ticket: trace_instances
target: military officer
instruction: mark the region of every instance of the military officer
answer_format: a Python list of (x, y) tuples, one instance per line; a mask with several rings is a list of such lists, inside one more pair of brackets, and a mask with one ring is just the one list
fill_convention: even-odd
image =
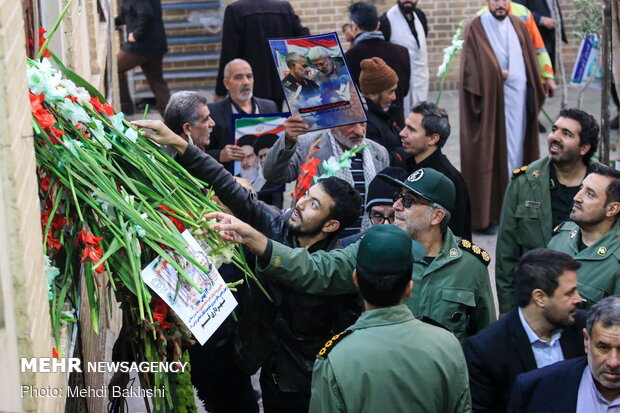
[[(450, 213), (455, 201), (455, 187), (447, 177), (434, 169), (424, 168), (414, 172), (403, 182), (385, 176), (386, 180), (401, 190), (394, 195), (395, 224), (424, 246), (427, 252), (426, 257), (415, 263), (412, 278), (414, 285), (411, 296), (405, 303), (416, 316), (425, 316), (444, 326), (451, 331), (461, 340), (475, 333), (495, 320), (495, 311), (487, 268), (490, 259), (488, 253), (469, 241), (456, 238), (448, 227)], [(328, 295), (348, 293), (356, 290), (350, 275), (355, 267), (359, 242), (342, 249), (324, 254), (320, 252), (310, 254), (305, 249), (292, 249), (270, 240), (240, 221), (222, 214), (213, 214), (207, 216), (224, 219), (223, 223), (214, 226), (226, 239), (246, 244), (260, 257), (257, 270), (293, 288), (307, 293)]]
[(320, 87), (311, 79), (312, 75), (312, 71), (309, 67), (306, 57), (295, 52), (289, 52), (286, 57), (286, 63), (289, 69), (289, 73), (282, 81), (283, 87), (289, 91), (294, 100), (300, 99), (305, 100), (319, 95), (320, 91)]
[(510, 275), (512, 268), (523, 254), (533, 249), (545, 247), (551, 238), (554, 228), (563, 221), (567, 220), (573, 204), (573, 197), (577, 194), (579, 187), (587, 172), (587, 167), (598, 146), (599, 125), (592, 116), (578, 109), (562, 109), (547, 138), (549, 155), (538, 160), (513, 172), (513, 177), (506, 191), (502, 207), (499, 232), (496, 247), (496, 283), (500, 313), (504, 314), (516, 305), (514, 285)]
[(353, 273), (353, 282), (357, 285), (364, 300), (365, 311), (353, 326), (329, 340), (319, 353), (313, 369), (310, 406), (309, 413), (360, 412), (406, 412), (463, 412), (471, 410), (466, 364), (458, 340), (446, 330), (417, 320), (404, 302), (409, 296), (412, 288), (411, 273), (414, 260), (424, 258), (424, 248), (404, 231), (393, 225), (378, 225), (371, 228), (359, 243), (356, 269)]
[(574, 205), (570, 214), (571, 220), (556, 227), (556, 235), (551, 239), (548, 248), (566, 253), (582, 264), (577, 271), (578, 281), (578, 291), (585, 301), (586, 309), (607, 296), (620, 294), (620, 229), (618, 219), (620, 212), (620, 171), (600, 164), (590, 166), (590, 172), (583, 181), (582, 187), (574, 198)]

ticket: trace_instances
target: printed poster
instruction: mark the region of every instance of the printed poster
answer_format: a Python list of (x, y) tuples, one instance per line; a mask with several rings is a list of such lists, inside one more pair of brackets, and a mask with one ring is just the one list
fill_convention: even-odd
[(587, 82), (593, 76), (595, 76), (591, 85), (597, 84), (599, 87), (602, 80), (602, 65), (599, 65), (598, 70), (595, 72), (600, 53), (601, 53), (598, 38), (596, 34), (588, 34), (582, 41), (580, 47), (573, 70), (570, 83), (574, 85), (580, 85)]
[(292, 114), (301, 116), (309, 126), (311, 131), (367, 121), (358, 91), (351, 77), (337, 33), (322, 34), (322, 35), (284, 39), (269, 39), (270, 46), (288, 105)]
[[(223, 279), (206, 254), (187, 229), (181, 234), (189, 245), (187, 249), (205, 268), (209, 269), (209, 273), (205, 274), (182, 257), (175, 255), (178, 264), (203, 291), (202, 295), (183, 278), (179, 277), (177, 272), (171, 264), (161, 257), (157, 258), (141, 271), (142, 278), (149, 287), (166, 302), (175, 313), (187, 326), (202, 346), (234, 309), (237, 305), (235, 298)], [(177, 293), (177, 283), (180, 278), (181, 284)]]
[(245, 154), (244, 161), (235, 161), (235, 175), (248, 179), (252, 184), (256, 192), (261, 194), (275, 192), (284, 192), (284, 185), (278, 185), (274, 187), (266, 182), (263, 175), (263, 166), (267, 154), (277, 139), (285, 135), (284, 122), (291, 113), (284, 113), (258, 114), (255, 115), (239, 114), (233, 114), (234, 143), (242, 148)]

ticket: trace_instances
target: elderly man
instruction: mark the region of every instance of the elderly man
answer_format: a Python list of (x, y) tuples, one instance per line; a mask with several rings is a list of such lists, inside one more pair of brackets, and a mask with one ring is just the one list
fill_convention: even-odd
[(399, 135), (400, 131), (394, 120), (394, 112), (401, 109), (393, 105), (396, 98), (395, 94), (398, 84), (398, 76), (381, 58), (376, 57), (369, 59), (364, 59), (361, 63), (361, 71), (359, 79), (360, 89), (366, 100), (368, 125), (367, 126), (367, 137), (372, 140), (382, 145), (387, 149), (390, 156), (390, 165), (404, 167), (404, 154)]
[(620, 215), (620, 171), (600, 164), (594, 164), (589, 169), (589, 173), (584, 179), (578, 192), (574, 197), (574, 204), (570, 213), (571, 220), (560, 225), (554, 231), (555, 235), (549, 243), (548, 248), (566, 253), (582, 264), (578, 271), (579, 285), (579, 292), (586, 301), (587, 308), (609, 295), (620, 294), (620, 229), (618, 219)]
[(576, 309), (582, 300), (577, 290), (577, 270), (581, 265), (567, 255), (556, 251), (539, 248), (526, 253), (512, 270), (519, 299), (517, 305), (504, 317), (463, 342), (463, 347), (468, 365), (473, 408), (474, 412), (505, 412), (516, 375), (563, 360), (582, 356), (584, 352), (582, 330), (585, 324), (585, 312)]
[[(325, 160), (333, 158), (338, 161), (344, 152), (356, 146), (369, 145), (359, 152), (351, 160), (351, 168), (341, 168), (335, 175), (344, 179), (357, 189), (365, 202), (367, 189), (370, 182), (380, 170), (388, 166), (389, 162), (388, 154), (385, 148), (375, 142), (366, 139), (366, 123), (360, 123), (342, 126), (315, 133), (306, 133), (309, 126), (298, 116), (291, 116), (285, 122), (285, 136), (279, 138), (267, 155), (264, 165), (263, 173), (266, 180), (275, 183), (289, 183), (298, 177), (300, 170), (300, 166), (308, 156), (311, 146), (318, 138), (322, 140), (314, 147), (318, 150), (314, 155), (316, 159)], [(371, 226), (366, 216), (360, 215), (356, 223), (345, 231), (344, 236), (349, 236)], [(320, 163), (317, 174), (321, 175), (325, 172), (324, 167)]]
[[(261, 388), (265, 412), (307, 412), (310, 395), (311, 370), (316, 354), (324, 342), (354, 321), (360, 313), (361, 307), (355, 291), (336, 296), (314, 295), (292, 289), (279, 282), (263, 280), (264, 285), (274, 300), (267, 300), (261, 291), (255, 288), (249, 292), (252, 304), (251, 310), (242, 314), (233, 347), (229, 349), (242, 371), (252, 374), (261, 367)], [(338, 234), (355, 220), (361, 205), (359, 193), (344, 180), (334, 177), (320, 179), (294, 207), (286, 210), (275, 209), (258, 200), (255, 194), (241, 185), (217, 162), (181, 137), (174, 134), (158, 121), (135, 121), (136, 125), (153, 130), (154, 134), (146, 130), (143, 134), (161, 144), (173, 146), (180, 154), (178, 161), (194, 176), (210, 184), (221, 201), (238, 217), (246, 221), (259, 231), (292, 247), (306, 248), (310, 251), (329, 250), (339, 247)], [(239, 368), (231, 367), (222, 377), (232, 376)], [(225, 411), (240, 411), (233, 402)], [(229, 387), (226, 379), (220, 385)]]
[(286, 55), (286, 64), (289, 70), (289, 74), (281, 80), (289, 101), (302, 103), (313, 98), (319, 98), (316, 103), (320, 103), (320, 88), (315, 81), (312, 80), (312, 70), (309, 65), (305, 56), (295, 52), (291, 52)]
[(210, 130), (215, 124), (210, 112), (206, 98), (198, 93), (191, 91), (180, 91), (171, 96), (164, 113), (165, 124), (175, 133), (179, 135), (184, 139), (200, 148), (204, 148), (208, 146), (210, 141)]
[(330, 339), (319, 353), (314, 367), (310, 413), (367, 412), (465, 412), (470, 410), (470, 399), (466, 376), (467, 368), (457, 340), (449, 332), (418, 320), (404, 302), (412, 293), (411, 273), (414, 260), (424, 258), (424, 249), (420, 244), (412, 240), (405, 231), (391, 225), (380, 225), (370, 229), (360, 243), (353, 281), (359, 288), (364, 301), (365, 311), (353, 326)]
[(302, 26), (299, 18), (288, 1), (274, 0), (237, 0), (226, 5), (222, 26), (222, 42), (217, 81), (215, 90), (216, 94), (216, 100), (222, 99), (226, 92), (223, 82), (223, 69), (228, 62), (236, 58), (245, 59), (254, 69), (257, 80), (255, 90), (256, 96), (273, 100), (281, 109), (284, 95), (279, 85), (280, 79), (276, 66), (265, 60), (272, 53), (267, 39), (274, 38), (288, 38), (310, 34), (307, 28)]
[(409, 92), (404, 98), (404, 117), (408, 116), (410, 108), (417, 103), (428, 100), (429, 74), (427, 44), (428, 29), (427, 18), (421, 9), (417, 7), (419, 0), (397, 0), (397, 4), (392, 7), (380, 17), (380, 29), (386, 41), (403, 46), (408, 49), (411, 69), (411, 75)]
[(234, 144), (234, 130), (231, 130), (232, 114), (249, 114), (272, 113), (279, 112), (276, 104), (270, 100), (253, 97), (254, 79), (252, 67), (243, 59), (234, 59), (224, 66), (223, 75), (223, 83), (228, 93), (226, 98), (208, 105), (215, 123), (211, 136), (211, 143), (206, 147), (207, 153), (223, 164), (229, 171), (233, 172), (233, 161), (241, 161), (245, 158), (240, 147)]
[(456, 199), (452, 217), (448, 225), (455, 235), (470, 240), (472, 239), (470, 198), (467, 186), (461, 174), (441, 151), (450, 134), (451, 128), (447, 112), (430, 102), (420, 102), (414, 106), (406, 119), (405, 127), (400, 133), (403, 149), (410, 156), (406, 161), (406, 167), (408, 174), (425, 167), (435, 169), (449, 178), (455, 186), (456, 192)]
[[(450, 330), (461, 340), (474, 334), (495, 320), (495, 311), (486, 264), (491, 260), (485, 251), (468, 241), (456, 238), (447, 226), (455, 197), (454, 186), (448, 178), (433, 169), (424, 168), (411, 175), (403, 182), (386, 177), (395, 187), (401, 190), (394, 195), (395, 224), (409, 234), (410, 238), (421, 243), (426, 248), (426, 257), (414, 263), (412, 278), (414, 285), (411, 298), (405, 301), (415, 316), (424, 316)], [(243, 243), (252, 249), (260, 258), (257, 270), (263, 274), (296, 289), (310, 293), (331, 295), (357, 291), (350, 276), (356, 265), (359, 242), (339, 250), (311, 253), (305, 250), (289, 248), (271, 240), (234, 217), (227, 216), (222, 223), (213, 226), (225, 239)]]
[(616, 412), (620, 407), (620, 296), (610, 296), (593, 306), (588, 315), (586, 326), (583, 332), (585, 348), (587, 356), (561, 362), (517, 376), (510, 401), (508, 413), (538, 413), (559, 412), (593, 413), (604, 412)]
[(500, 314), (505, 313), (514, 307), (516, 298), (510, 272), (512, 268), (523, 254), (532, 249), (545, 247), (549, 242), (553, 234), (553, 228), (568, 219), (573, 203), (573, 198), (578, 192), (598, 145), (599, 126), (595, 119), (587, 113), (578, 109), (561, 109), (547, 139), (550, 154), (512, 172), (512, 179), (506, 191), (503, 204), (496, 250), (496, 282)]
[[(404, 97), (408, 94), (410, 87), (411, 70), (408, 51), (406, 47), (389, 42), (384, 39), (383, 33), (379, 31), (379, 19), (375, 5), (368, 2), (358, 1), (349, 6), (349, 17), (352, 22), (351, 29), (354, 39), (354, 46), (347, 51), (345, 55), (353, 80), (359, 83), (359, 79), (361, 71), (361, 60), (378, 57), (385, 61), (396, 73), (399, 80), (396, 92), (396, 103), (398, 107), (408, 111), (404, 104)], [(401, 128), (404, 123), (404, 114), (400, 110), (396, 121)]]
[(321, 46), (316, 46), (308, 49), (307, 56), (317, 71), (311, 79), (318, 84), (321, 89), (322, 101), (324, 103), (344, 101), (348, 101), (351, 99), (350, 92), (350, 87), (349, 74), (343, 61), (339, 60), (333, 60), (328, 49)]
[(501, 204), (510, 172), (539, 158), (538, 127), (537, 116), (544, 100), (544, 93), (535, 51), (525, 25), (516, 17), (509, 14), (510, 0), (487, 0), (489, 10), (466, 25), (463, 34), (464, 45), (461, 56), (460, 85), (460, 121), (461, 171), (470, 191), (472, 203), (472, 226), (474, 230), (490, 233), (495, 232), (499, 221)]

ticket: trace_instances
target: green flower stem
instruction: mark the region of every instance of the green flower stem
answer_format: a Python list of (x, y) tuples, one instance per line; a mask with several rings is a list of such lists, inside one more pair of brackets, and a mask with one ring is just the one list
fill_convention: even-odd
[(37, 60), (41, 59), (44, 52), (47, 48), (48, 44), (58, 28), (62, 20), (66, 14), (73, 1), (74, 0), (69, 0), (63, 9), (55, 23), (52, 28), (49, 32), (46, 40), (40, 48), (40, 49), (36, 56)]
[[(53, 219), (55, 215), (61, 199), (62, 191), (63, 190), (59, 189), (54, 201), (54, 203), (49, 215), (43, 234), (43, 254), (45, 255), (47, 252), (47, 237), (50, 230)], [(52, 185), (50, 182), (50, 192)]]

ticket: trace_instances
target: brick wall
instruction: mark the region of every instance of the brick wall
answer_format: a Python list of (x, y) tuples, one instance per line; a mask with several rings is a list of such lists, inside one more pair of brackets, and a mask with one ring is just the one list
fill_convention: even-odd
[[(43, 270), (42, 241), (30, 112), (27, 92), (25, 43), (21, 3), (13, 0), (0, 0), (0, 188), (3, 216), (0, 222), (0, 237), (8, 241), (4, 245), (1, 274), (3, 288), (7, 288), (12, 296), (12, 308), (5, 308), (14, 321), (14, 339), (3, 343), (3, 350), (10, 354), (16, 350), (19, 357), (50, 357), (53, 345), (49, 315), (45, 276)], [(17, 382), (23, 385), (32, 385), (40, 388), (61, 386), (65, 379), (62, 374), (20, 374), (14, 370), (8, 370), (2, 382)], [(21, 401), (24, 411), (59, 412), (64, 410), (64, 400), (60, 398), (41, 398), (25, 397)]]
[[(461, 20), (470, 18), (481, 7), (487, 3), (482, 0), (459, 0), (448, 3), (439, 1), (419, 0), (418, 5), (426, 14), (429, 26), (428, 44), (429, 62), (429, 68), (431, 80), (431, 89), (437, 89), (439, 82), (436, 72), (443, 59), (443, 49), (449, 45), (458, 25)], [(343, 24), (349, 22), (347, 7), (353, 1), (345, 0), (321, 0), (317, 1), (299, 0), (291, 0), (290, 2), (300, 17), (304, 25), (310, 28), (311, 33), (315, 34), (331, 31), (339, 31)], [(569, 43), (563, 47), (566, 74), (570, 76), (573, 62), (579, 46), (579, 41), (571, 36), (571, 14), (574, 8), (571, 0), (559, 0), (566, 26), (566, 30)], [(445, 88), (446, 90), (458, 88), (458, 74), (459, 60), (457, 56), (453, 61), (449, 70)], [(395, 3), (390, 0), (376, 0), (372, 2), (377, 6), (380, 14), (386, 11)], [(341, 41), (345, 50), (348, 46), (346, 41), (341, 36)]]

